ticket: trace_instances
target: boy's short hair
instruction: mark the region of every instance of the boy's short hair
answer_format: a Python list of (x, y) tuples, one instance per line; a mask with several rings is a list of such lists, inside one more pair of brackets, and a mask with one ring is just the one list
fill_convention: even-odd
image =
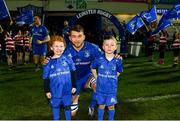
[(104, 35), (103, 42), (105, 42), (107, 40), (112, 39), (117, 45), (117, 41), (116, 38), (112, 35), (106, 35), (105, 37)]

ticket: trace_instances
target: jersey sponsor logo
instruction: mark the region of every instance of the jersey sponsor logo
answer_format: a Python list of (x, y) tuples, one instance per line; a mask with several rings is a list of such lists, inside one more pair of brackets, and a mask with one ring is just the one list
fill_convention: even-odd
[(76, 62), (80, 62), (82, 60), (78, 58), (77, 57)]
[(71, 73), (69, 71), (65, 71), (63, 72), (54, 73), (50, 74), (50, 77), (53, 77), (61, 75), (66, 75)]
[(75, 65), (88, 65), (92, 62), (89, 61), (87, 62), (76, 62)]
[(99, 72), (98, 76), (104, 78), (111, 78), (116, 80), (117, 78), (117, 76), (115, 75), (104, 74), (100, 74)]

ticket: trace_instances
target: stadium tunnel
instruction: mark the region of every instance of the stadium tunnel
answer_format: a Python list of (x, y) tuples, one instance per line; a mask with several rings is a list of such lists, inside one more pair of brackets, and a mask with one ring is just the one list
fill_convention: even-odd
[(83, 11), (79, 13), (78, 13), (70, 19), (69, 24), (70, 27), (74, 26), (75, 24), (79, 24), (83, 26), (85, 30), (85, 34), (86, 34), (88, 40), (91, 40), (91, 42), (96, 44), (100, 46), (101, 46), (101, 43), (99, 38), (98, 36), (102, 33), (100, 33), (102, 30), (102, 17), (104, 17), (106, 18), (113, 23), (116, 28), (117, 28), (118, 32), (118, 40), (120, 40), (120, 52), (122, 55), (126, 55), (127, 53), (127, 41), (125, 39), (125, 31), (123, 25), (121, 25), (118, 19), (113, 15), (109, 12), (101, 9), (90, 9)]

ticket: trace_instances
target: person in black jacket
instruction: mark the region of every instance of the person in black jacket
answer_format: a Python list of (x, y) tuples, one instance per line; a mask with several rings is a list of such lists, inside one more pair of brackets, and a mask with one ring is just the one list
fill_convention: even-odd
[(1, 25), (0, 26), (0, 61), (5, 62), (6, 60), (6, 49), (5, 51), (6, 47), (5, 40), (5, 36), (4, 31)]

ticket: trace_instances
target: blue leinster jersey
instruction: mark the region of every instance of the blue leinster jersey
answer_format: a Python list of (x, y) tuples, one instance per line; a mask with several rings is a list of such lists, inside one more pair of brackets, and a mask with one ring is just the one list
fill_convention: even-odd
[(47, 44), (46, 43), (42, 44), (37, 44), (37, 40), (44, 40), (47, 35), (48, 35), (48, 31), (46, 27), (41, 25), (39, 26), (33, 26), (31, 30), (32, 38), (33, 38), (32, 42), (33, 46), (38, 46), (40, 49), (45, 47), (46, 48), (47, 48)]
[(73, 61), (75, 64), (75, 65), (77, 72), (77, 80), (81, 79), (82, 78), (90, 73), (91, 73), (91, 69), (90, 68), (91, 62), (95, 60), (95, 58), (100, 56), (101, 54), (102, 56), (102, 52), (97, 45), (90, 43), (86, 41), (85, 40), (84, 46), (80, 51), (76, 51), (73, 47), (71, 43), (69, 46), (65, 49), (67, 49), (66, 52), (71, 54), (72, 56)]
[(70, 71), (74, 71), (75, 69), (74, 63), (73, 63), (72, 59), (69, 58), (63, 55), (60, 58), (52, 59), (51, 58), (48, 64), (44, 66), (43, 79), (50, 79), (50, 92), (52, 93), (52, 97), (59, 98), (60, 98), (64, 95), (72, 94), (71, 93), (72, 84), (71, 81), (71, 75)]
[(115, 94), (117, 93), (118, 79), (117, 75), (118, 71), (120, 74), (123, 70), (122, 61), (121, 59), (114, 58), (110, 61), (107, 60), (105, 56), (106, 55), (102, 55), (102, 56), (98, 58), (93, 62), (91, 66), (93, 69), (97, 69), (98, 74), (97, 79), (97, 93), (100, 92), (98, 93), (109, 94)]

